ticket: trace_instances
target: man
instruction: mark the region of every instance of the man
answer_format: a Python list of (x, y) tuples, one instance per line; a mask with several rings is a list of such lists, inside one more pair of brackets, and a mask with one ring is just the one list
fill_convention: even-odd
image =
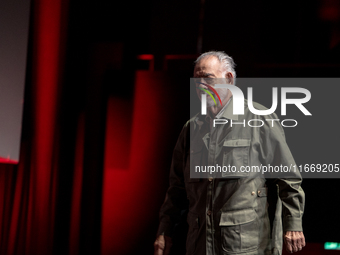
[[(238, 169), (245, 166), (251, 166), (270, 165), (275, 166), (296, 164), (287, 146), (282, 127), (277, 123), (265, 121), (263, 126), (254, 128), (242, 125), (250, 119), (277, 119), (277, 115), (257, 116), (249, 111), (246, 100), (244, 115), (233, 115), (233, 99), (230, 89), (214, 87), (214, 84), (226, 83), (235, 85), (236, 74), (234, 68), (235, 64), (232, 58), (223, 52), (212, 51), (202, 54), (196, 61), (194, 76), (196, 80), (196, 90), (201, 100), (203, 94), (210, 94), (215, 96), (215, 101), (207, 95), (206, 100), (208, 111), (207, 115), (198, 114), (186, 123), (182, 130), (174, 150), (170, 174), (170, 186), (160, 212), (160, 222), (157, 234), (157, 238), (154, 244), (155, 255), (169, 254), (172, 243), (171, 237), (174, 226), (178, 221), (182, 210), (188, 209), (187, 221), (189, 226), (186, 244), (186, 254), (205, 254), (209, 255), (226, 254), (282, 254), (282, 238), (284, 239), (287, 251), (291, 253), (301, 250), (306, 244), (302, 230), (302, 216), (304, 208), (304, 193), (300, 185), (302, 180), (299, 173), (289, 173), (282, 175), (269, 175), (267, 181), (257, 173), (248, 173), (239, 171), (217, 174), (208, 178), (191, 178), (190, 173), (194, 167), (206, 165), (232, 166)], [(222, 119), (230, 125), (215, 125), (213, 119)], [(260, 110), (267, 109), (261, 105), (253, 102), (254, 107)], [(217, 94), (221, 97), (217, 101)]]

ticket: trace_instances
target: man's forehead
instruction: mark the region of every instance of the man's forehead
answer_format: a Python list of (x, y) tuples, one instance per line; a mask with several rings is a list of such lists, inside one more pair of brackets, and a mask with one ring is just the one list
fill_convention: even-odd
[(209, 56), (202, 59), (195, 65), (194, 72), (197, 75), (204, 75), (216, 73), (221, 71), (221, 65), (218, 59), (214, 56)]

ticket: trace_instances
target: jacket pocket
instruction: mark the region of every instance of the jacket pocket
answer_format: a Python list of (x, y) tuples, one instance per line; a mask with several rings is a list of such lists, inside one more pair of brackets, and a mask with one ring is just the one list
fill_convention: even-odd
[(192, 254), (195, 252), (197, 239), (198, 232), (199, 226), (199, 219), (198, 215), (189, 211), (187, 216), (187, 220), (189, 227), (186, 242), (186, 249), (187, 253), (185, 254)]
[(250, 139), (235, 139), (231, 140), (225, 140), (223, 144), (223, 166), (227, 166), (228, 171), (222, 172), (222, 177), (245, 177), (249, 175), (249, 172), (242, 172), (241, 166), (246, 166), (248, 165), (248, 161), (250, 144)]
[(257, 215), (254, 209), (245, 209), (241, 210), (237, 210), (233, 211), (222, 212), (219, 225), (221, 227), (221, 231), (222, 249), (228, 254), (234, 254), (246, 252), (254, 251), (258, 249), (259, 241), (259, 229), (258, 224)]
[(200, 172), (196, 172), (196, 167), (200, 168), (202, 166), (203, 148), (203, 144), (202, 144), (198, 146), (191, 146), (189, 153), (187, 155), (187, 159), (185, 169), (185, 173), (184, 178), (185, 176), (185, 182), (190, 183), (195, 182), (199, 182), (201, 176)]

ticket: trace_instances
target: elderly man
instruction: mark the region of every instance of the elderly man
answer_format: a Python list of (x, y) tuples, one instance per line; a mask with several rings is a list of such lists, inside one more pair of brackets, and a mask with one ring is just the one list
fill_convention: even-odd
[[(206, 115), (198, 114), (187, 122), (184, 126), (175, 147), (170, 172), (170, 184), (163, 204), (160, 211), (160, 222), (154, 247), (156, 255), (169, 254), (172, 243), (171, 238), (174, 226), (178, 221), (182, 210), (188, 210), (187, 220), (189, 228), (187, 235), (186, 248), (186, 254), (208, 255), (227, 254), (241, 254), (245, 255), (260, 254), (282, 254), (282, 238), (285, 242), (287, 251), (291, 253), (301, 250), (305, 245), (304, 236), (302, 230), (302, 217), (304, 209), (304, 193), (300, 185), (302, 180), (299, 173), (290, 173), (286, 175), (266, 176), (267, 180), (257, 174), (234, 172), (224, 173), (207, 178), (191, 178), (190, 171), (194, 165), (216, 165), (234, 167), (268, 165), (276, 166), (285, 165), (296, 165), (285, 140), (283, 129), (278, 122), (263, 121), (264, 125), (259, 127), (244, 126), (239, 124), (250, 119), (277, 119), (276, 115), (257, 116), (250, 112), (245, 101), (244, 115), (233, 115), (233, 99), (230, 89), (214, 87), (217, 83), (235, 84), (236, 74), (234, 68), (235, 64), (232, 58), (223, 52), (212, 51), (202, 54), (196, 61), (194, 76), (196, 80), (196, 90), (201, 100), (203, 94), (215, 95), (216, 101), (210, 97), (205, 97), (208, 110)], [(213, 119), (222, 119), (229, 120), (228, 125), (214, 125)], [(254, 107), (260, 110), (266, 110), (263, 106), (253, 102)], [(231, 121), (237, 121), (238, 125), (230, 125)]]

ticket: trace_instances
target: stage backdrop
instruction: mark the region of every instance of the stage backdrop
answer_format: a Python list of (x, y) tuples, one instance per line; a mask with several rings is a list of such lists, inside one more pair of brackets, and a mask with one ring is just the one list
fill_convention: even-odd
[(0, 162), (13, 163), (17, 163), (19, 159), (19, 155), (23, 106), (26, 63), (29, 23), (30, 0), (15, 1), (7, 0), (1, 0), (0, 5), (0, 92)]

